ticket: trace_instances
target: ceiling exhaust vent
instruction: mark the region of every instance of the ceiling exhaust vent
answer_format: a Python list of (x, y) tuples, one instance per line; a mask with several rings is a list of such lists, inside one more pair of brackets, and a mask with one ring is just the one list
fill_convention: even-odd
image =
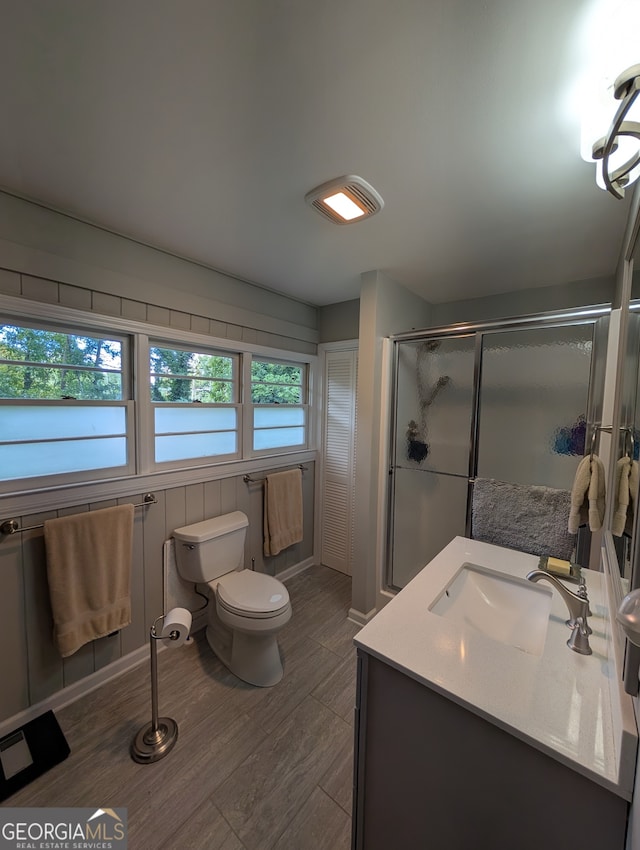
[(326, 182), (305, 195), (305, 201), (332, 222), (339, 224), (347, 224), (362, 220), (375, 214), (383, 208), (384, 202), (382, 198), (374, 188), (360, 177), (353, 175), (349, 175)]

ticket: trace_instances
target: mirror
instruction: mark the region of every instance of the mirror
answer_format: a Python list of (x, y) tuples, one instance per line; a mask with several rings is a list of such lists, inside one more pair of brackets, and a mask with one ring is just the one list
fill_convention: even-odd
[[(611, 584), (611, 597), (617, 609), (629, 589), (640, 587), (640, 536), (639, 511), (633, 509), (638, 503), (638, 437), (640, 433), (640, 320), (639, 303), (634, 300), (640, 293), (633, 290), (634, 267), (640, 271), (640, 191), (636, 190), (633, 198), (622, 250), (622, 259), (619, 269), (613, 311), (620, 310), (620, 329), (616, 363), (615, 396), (611, 420), (610, 458), (607, 490), (614, 498), (608, 498), (606, 525), (603, 542), (606, 568)], [(623, 675), (625, 691), (633, 696), (638, 694), (638, 672), (640, 668), (640, 648), (630, 643), (620, 631), (619, 638), (619, 649), (623, 657)], [(625, 509), (625, 497), (630, 503)], [(637, 271), (634, 278), (640, 279)]]

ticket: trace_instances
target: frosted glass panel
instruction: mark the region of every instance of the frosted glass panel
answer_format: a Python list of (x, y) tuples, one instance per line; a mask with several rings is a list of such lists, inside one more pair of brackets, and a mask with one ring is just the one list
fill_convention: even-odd
[(395, 464), (403, 466), (468, 476), (473, 394), (475, 337), (471, 336), (398, 343)]
[(256, 451), (273, 448), (295, 446), (300, 446), (305, 444), (305, 428), (274, 428), (276, 429), (255, 430), (254, 433), (253, 449)]
[(393, 522), (392, 561), (393, 565), (392, 584), (397, 587), (403, 587), (443, 548), (456, 536), (465, 534), (465, 529), (468, 481), (466, 477), (458, 477), (411, 469), (397, 469), (395, 473), (395, 496)]
[(58, 406), (44, 405), (4, 406), (0, 407), (0, 441), (50, 440), (56, 438), (91, 436), (122, 435), (126, 432), (126, 409), (116, 407)]
[(593, 334), (593, 325), (576, 325), (484, 334), (480, 402), (477, 476), (483, 478), (495, 478), (507, 482), (540, 485), (564, 489), (571, 488), (578, 460), (583, 454)]
[(155, 462), (162, 462), (220, 455), (233, 454), (237, 451), (236, 432), (220, 432), (207, 434), (183, 434), (175, 436), (160, 436), (155, 439)]
[(13, 479), (124, 466), (127, 462), (126, 439), (116, 438), (22, 444), (13, 444), (0, 446), (0, 464), (3, 479)]
[(182, 405), (178, 407), (169, 407), (159, 406), (155, 408), (155, 434), (186, 433), (199, 431), (235, 430), (237, 425), (237, 412), (235, 408), (217, 408), (193, 406), (186, 407)]
[(304, 409), (292, 407), (260, 408), (256, 407), (254, 410), (254, 427), (258, 428), (278, 426), (292, 426), (304, 424)]

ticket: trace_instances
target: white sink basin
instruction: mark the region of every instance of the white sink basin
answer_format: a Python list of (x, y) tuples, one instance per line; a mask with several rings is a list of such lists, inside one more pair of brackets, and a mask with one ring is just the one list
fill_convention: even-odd
[(552, 590), (532, 582), (466, 562), (429, 608), (431, 612), (472, 628), (490, 638), (531, 654), (540, 655), (543, 651), (551, 606)]

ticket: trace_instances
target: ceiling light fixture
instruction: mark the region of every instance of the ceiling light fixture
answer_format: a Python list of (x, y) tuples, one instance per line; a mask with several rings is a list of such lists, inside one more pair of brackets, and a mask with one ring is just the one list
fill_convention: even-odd
[(608, 191), (619, 199), (623, 199), (625, 188), (633, 183), (640, 175), (640, 101), (637, 97), (640, 93), (640, 63), (628, 68), (618, 76), (613, 85), (613, 96), (620, 104), (607, 133), (592, 145), (592, 157), (597, 163), (596, 181), (600, 187)]
[(360, 177), (353, 175), (349, 175), (332, 180), (317, 187), (305, 195), (305, 201), (320, 213), (331, 221), (338, 224), (347, 224), (362, 220), (375, 214), (383, 208), (384, 202), (382, 198), (374, 188)]

